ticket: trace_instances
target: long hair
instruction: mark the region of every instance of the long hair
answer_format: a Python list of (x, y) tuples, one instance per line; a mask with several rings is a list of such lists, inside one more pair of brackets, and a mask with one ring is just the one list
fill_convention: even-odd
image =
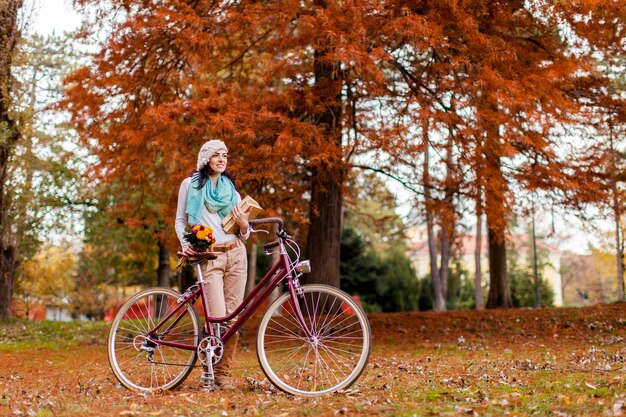
[[(192, 183), (197, 182), (196, 189), (200, 189), (204, 187), (210, 176), (213, 172), (208, 163), (204, 167), (199, 170), (193, 170), (190, 175)], [(227, 169), (221, 174), (225, 176), (235, 184), (235, 178), (229, 173)]]

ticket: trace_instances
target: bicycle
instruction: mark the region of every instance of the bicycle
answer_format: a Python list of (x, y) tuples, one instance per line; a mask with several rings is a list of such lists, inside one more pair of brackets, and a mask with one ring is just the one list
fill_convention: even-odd
[[(312, 396), (326, 394), (346, 389), (356, 381), (365, 369), (371, 350), (371, 329), (365, 313), (350, 295), (332, 286), (318, 284), (300, 285), (299, 278), (310, 271), (309, 260), (300, 261), (300, 247), (285, 231), (282, 219), (274, 217), (250, 221), (251, 233), (269, 232), (263, 229), (253, 230), (254, 226), (261, 224), (278, 224), (277, 240), (265, 244), (265, 254), (270, 255), (278, 249), (279, 259), (250, 293), (232, 313), (223, 317), (211, 317), (206, 300), (200, 263), (218, 256), (211, 252), (187, 258), (188, 262), (195, 264), (198, 275), (198, 281), (182, 294), (174, 290), (160, 287), (150, 288), (136, 293), (121, 308), (112, 323), (107, 344), (109, 363), (118, 381), (126, 388), (141, 391), (165, 390), (174, 389), (182, 383), (193, 369), (199, 356), (203, 369), (200, 379), (205, 388), (212, 389), (214, 380), (213, 368), (222, 358), (225, 343), (240, 329), (284, 279), (287, 284), (287, 291), (270, 304), (261, 319), (257, 329), (256, 346), (257, 359), (266, 377), (279, 389), (290, 394)], [(199, 299), (205, 321), (203, 326), (193, 305)], [(237, 317), (230, 328), (223, 324)]]

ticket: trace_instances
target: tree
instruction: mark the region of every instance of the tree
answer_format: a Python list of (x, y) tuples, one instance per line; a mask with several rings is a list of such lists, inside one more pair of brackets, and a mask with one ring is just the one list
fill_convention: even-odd
[(378, 281), (382, 279), (383, 269), (380, 260), (377, 255), (370, 250), (359, 234), (353, 229), (344, 229), (342, 237), (340, 256), (341, 288), (350, 294), (359, 296), (367, 312), (378, 312), (382, 311), (382, 307), (379, 303), (380, 294), (376, 291)]
[[(77, 72), (67, 80), (74, 85), (68, 92), (67, 108), (74, 114), (74, 123), (86, 143), (96, 138), (92, 148), (100, 160), (95, 172), (105, 181), (117, 179), (128, 185), (127, 192), (139, 191), (140, 198), (158, 197), (163, 219), (172, 218), (176, 189), (182, 178), (181, 166), (189, 166), (202, 142), (211, 134), (225, 137), (231, 149), (231, 169), (238, 174), (243, 191), (260, 195), (260, 201), (270, 215), (279, 205), (296, 221), (311, 221), (307, 240), (315, 280), (336, 285), (339, 275), (338, 253), (341, 228), (342, 189), (346, 175), (343, 128), (349, 128), (343, 109), (346, 99), (345, 86), (357, 78), (362, 87), (381, 79), (367, 36), (355, 37), (353, 30), (371, 30), (359, 16), (346, 13), (338, 4), (321, 1), (260, 4), (256, 2), (227, 3), (199, 2), (166, 2), (156, 3), (117, 1), (107, 3), (82, 1), (99, 9), (101, 21), (113, 27), (101, 53), (94, 57), (93, 64)], [(345, 5), (355, 10), (366, 10), (368, 5), (352, 3)], [(140, 220), (155, 218), (153, 210)], [(127, 216), (136, 219), (141, 210)], [(131, 203), (141, 207), (141, 201), (135, 200)], [(168, 22), (176, 18), (175, 28)]]
[[(78, 270), (78, 287), (83, 280), (88, 285), (97, 285), (104, 284), (121, 288), (123, 293), (125, 287), (132, 285), (148, 286), (162, 284), (157, 281), (156, 267), (159, 254), (154, 241), (154, 234), (148, 228), (140, 227), (128, 228), (123, 218), (115, 216), (115, 212), (111, 208), (116, 202), (115, 198), (118, 194), (114, 192), (107, 195), (96, 186), (86, 190), (91, 191), (90, 200), (94, 201), (94, 206), (85, 209), (83, 220), (85, 227), (82, 251), (79, 255)], [(166, 283), (169, 287), (169, 276), (171, 272), (168, 267)], [(169, 264), (169, 258), (165, 261)]]
[[(510, 261), (507, 271), (511, 278), (511, 294), (514, 307), (536, 307), (535, 290), (535, 281), (532, 264), (532, 261), (528, 255), (526, 260), (522, 262), (517, 248), (510, 245), (507, 252), (510, 256)], [(546, 253), (540, 250), (538, 255), (539, 261), (539, 270), (538, 275), (539, 283), (540, 305), (546, 307), (550, 307), (554, 305), (554, 293), (550, 285), (542, 276), (542, 269), (547, 266)]]
[(583, 255), (566, 253), (561, 260), (561, 272), (563, 287), (564, 304), (577, 306), (611, 302), (616, 299), (615, 272), (613, 261), (614, 257), (608, 236), (600, 247), (589, 247), (587, 253)]
[(414, 311), (418, 309), (419, 291), (419, 283), (414, 270), (409, 259), (405, 255), (406, 248), (400, 246), (394, 248), (382, 258), (384, 267), (383, 274), (377, 283), (376, 290), (379, 295), (379, 302), (384, 312), (405, 311)]
[(622, 68), (626, 60), (621, 56), (611, 58), (602, 65), (611, 82), (605, 90), (599, 94), (600, 98), (592, 109), (592, 116), (595, 120), (594, 126), (597, 134), (604, 136), (609, 145), (604, 147), (603, 152), (606, 158), (604, 182), (607, 186), (603, 189), (607, 194), (605, 198), (606, 206), (611, 213), (614, 221), (615, 239), (615, 256), (617, 287), (617, 300), (625, 301), (624, 280), (624, 246), (622, 228), (622, 217), (624, 202), (624, 195), (623, 184), (626, 179), (626, 169), (622, 138), (624, 137), (626, 122), (626, 105), (623, 99), (626, 88), (626, 80), (622, 73)]
[(13, 59), (21, 33), (18, 23), (18, 14), (22, 4), (22, 0), (7, 0), (0, 3), (0, 318), (10, 317), (11, 313), (11, 301), (13, 290), (14, 275), (18, 264), (16, 253), (16, 247), (8, 222), (12, 196), (7, 188), (9, 166), (11, 155), (20, 138), (20, 133), (14, 116), (11, 112), (13, 81), (11, 72)]
[(15, 254), (21, 265), (16, 271), (17, 294), (27, 297), (37, 297), (49, 303), (62, 303), (73, 291), (76, 259), (65, 240), (69, 234), (75, 235), (81, 227), (76, 220), (82, 215), (81, 211), (84, 205), (81, 199), (82, 183), (80, 173), (85, 162), (83, 154), (76, 148), (73, 136), (63, 125), (63, 114), (51, 108), (61, 95), (60, 87), (62, 77), (78, 59), (70, 35), (44, 37), (37, 35), (22, 37), (12, 63), (12, 70), (15, 82), (12, 93), (13, 101), (12, 111), (18, 123), (21, 139), (15, 146), (10, 159), (8, 188), (13, 196), (8, 223), (16, 249)]
[[(81, 0), (82, 5), (95, 9), (99, 24), (111, 27), (102, 48), (89, 65), (71, 75), (66, 105), (85, 144), (90, 143), (99, 160), (95, 171), (101, 180), (123, 182), (127, 208), (140, 207), (148, 196), (158, 203), (151, 208), (129, 211), (125, 217), (143, 223), (173, 218), (175, 191), (202, 142), (210, 135), (224, 136), (231, 148), (231, 166), (245, 192), (255, 194), (269, 213), (281, 206), (299, 224), (310, 222), (307, 239), (316, 281), (335, 283), (339, 275), (338, 253), (341, 229), (341, 208), (351, 167), (383, 171), (419, 193), (420, 180), (414, 181), (426, 146), (420, 144), (422, 116), (428, 113), (431, 149), (446, 150), (440, 160), (450, 171), (433, 182), (432, 200), (441, 204), (440, 220), (463, 209), (448, 210), (460, 195), (473, 201), (483, 192), (491, 259), (489, 307), (511, 307), (504, 245), (507, 220), (515, 204), (513, 190), (546, 189), (558, 205), (596, 198), (588, 174), (596, 161), (592, 154), (571, 156), (556, 130), (577, 121), (582, 100), (597, 86), (594, 53), (611, 45), (615, 53), (625, 31), (619, 29), (622, 0), (569, 4), (476, 1), (442, 2), (364, 1), (330, 2), (322, 1), (242, 2), (113, 0), (109, 2)], [(588, 43), (588, 49), (573, 48), (578, 40)]]
[(341, 247), (341, 288), (350, 294), (359, 296), (367, 312), (375, 312), (414, 311), (418, 309), (418, 301), (420, 293), (419, 281), (409, 260), (405, 255), (406, 247), (397, 243), (384, 253), (373, 253), (371, 246), (364, 242), (359, 233), (352, 229), (344, 229)]
[[(617, 279), (617, 299), (621, 301), (625, 301), (624, 288), (624, 246), (621, 222), (623, 199), (622, 191), (618, 185), (618, 161), (623, 162), (623, 158), (621, 158), (616, 149), (614, 136), (613, 121), (609, 120), (609, 142), (608, 171), (609, 189), (611, 194), (612, 200), (610, 205), (612, 210), (615, 228), (615, 244)], [(620, 170), (624, 173), (624, 167)]]
[[(595, 66), (594, 53), (605, 52), (615, 54), (623, 32), (619, 17), (621, 3), (534, 4), (519, 2), (481, 2), (429, 3), (414, 4), (406, 13), (405, 25), (421, 29), (430, 36), (407, 37), (402, 54), (398, 54), (394, 63), (402, 75), (397, 89), (403, 91), (408, 102), (402, 114), (406, 119), (419, 111), (428, 112), (430, 136), (439, 136), (443, 145), (451, 135), (458, 156), (456, 181), (462, 195), (474, 201), (483, 200), (488, 230), (491, 282), (487, 304), (491, 308), (512, 306), (507, 270), (505, 238), (508, 220), (515, 207), (515, 193), (543, 190), (549, 203), (578, 207), (585, 201), (598, 201), (598, 156), (591, 145), (571, 153), (567, 138), (558, 132), (572, 125), (584, 124), (584, 101), (596, 97), (596, 87), (606, 82)], [(409, 159), (418, 159), (423, 149), (415, 145)], [(416, 119), (411, 135), (418, 137), (421, 122)], [(587, 42), (587, 48), (573, 50), (572, 44)], [(598, 17), (591, 20), (581, 19), (584, 14)], [(568, 30), (558, 31), (564, 24)]]
[[(1, 69), (10, 76), (11, 85), (2, 89), (4, 114), (9, 118), (3, 125), (3, 134), (13, 129), (14, 136), (1, 143), (7, 158), (3, 164), (2, 185), (2, 240), (5, 249), (2, 253), (12, 259), (4, 263), (0, 307), (4, 315), (9, 313), (4, 309), (10, 301), (12, 286), (20, 272), (19, 264), (36, 254), (41, 245), (52, 246), (50, 235), (54, 234), (58, 240), (70, 233), (75, 232), (74, 217), (76, 213), (73, 204), (80, 190), (79, 172), (82, 157), (73, 154), (72, 137), (62, 126), (63, 115), (49, 107), (61, 96), (59, 87), (62, 75), (68, 72), (75, 57), (68, 36), (35, 37), (19, 37), (6, 68)], [(6, 1), (1, 7), (9, 7)]]
[(388, 311), (416, 311), (419, 288), (416, 275), (406, 255), (407, 249), (404, 243), (405, 238), (404, 234), (405, 226), (396, 212), (397, 205), (386, 184), (375, 174), (370, 172), (353, 173), (349, 181), (351, 186), (347, 188), (344, 209), (344, 226), (340, 250), (341, 288), (351, 294), (359, 295), (367, 312)]
[(459, 257), (457, 255), (453, 260), (450, 270), (449, 279), (447, 298), (447, 305), (448, 309), (470, 309), (475, 308), (474, 289), (474, 284), (471, 279), (468, 272), (464, 267)]
[(482, 285), (482, 266), (481, 262), (482, 248), (483, 217), (482, 196), (482, 187), (479, 183), (477, 186), (478, 190), (476, 194), (476, 228), (475, 247), (474, 262), (475, 266), (474, 289), (474, 304), (476, 309), (480, 310), (484, 308)]
[(350, 186), (346, 188), (343, 207), (344, 229), (353, 229), (357, 230), (363, 241), (376, 253), (382, 254), (406, 239), (405, 232), (406, 226), (396, 211), (398, 207), (395, 197), (390, 191), (387, 184), (376, 173), (365, 171), (352, 171), (349, 180)]
[(50, 246), (44, 248), (33, 257), (22, 264), (22, 270), (16, 282), (15, 292), (27, 299), (33, 299), (45, 302), (51, 304), (59, 305), (70, 295), (74, 287), (73, 279), (76, 272), (76, 256), (66, 247)]

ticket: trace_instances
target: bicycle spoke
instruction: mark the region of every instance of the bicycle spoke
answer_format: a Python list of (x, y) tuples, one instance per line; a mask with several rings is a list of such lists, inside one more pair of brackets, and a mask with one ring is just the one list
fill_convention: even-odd
[(331, 350), (333, 349), (324, 349), (330, 360), (331, 360), (337, 365), (337, 369), (345, 375), (343, 376), (347, 376), (348, 375), (344, 373), (342, 368), (345, 366), (344, 358), (338, 355)]
[[(172, 290), (160, 288), (156, 288), (143, 291), (132, 297), (122, 308), (120, 313), (113, 323), (109, 339), (109, 358), (115, 374), (119, 381), (128, 388), (146, 390), (159, 388), (164, 389), (173, 388), (182, 382), (192, 369), (196, 359), (196, 351), (183, 349), (172, 346), (162, 345), (161, 342), (184, 344), (193, 346), (197, 344), (200, 331), (200, 323), (191, 305), (179, 306), (178, 300), (179, 294)], [(149, 341), (145, 336), (159, 326), (159, 331), (153, 333)], [(178, 312), (168, 318), (178, 308)]]
[(334, 385), (333, 384), (330, 379), (331, 374), (335, 379), (335, 383), (340, 382), (340, 381), (334, 374), (334, 373), (329, 365), (323, 357), (319, 350), (320, 349), (316, 349), (316, 356), (318, 359), (320, 363), (320, 367), (322, 370), (325, 368), (329, 371), (327, 372), (320, 372), (320, 376), (323, 378), (325, 375), (328, 382), (328, 386), (330, 387)]
[(306, 363), (307, 365), (309, 355), (312, 349), (311, 350), (311, 346), (307, 351), (306, 355), (303, 362), (302, 368), (300, 372), (300, 377), (299, 377), (297, 386), (299, 389), (301, 383), (304, 372), (306, 368)]
[(284, 334), (290, 334), (292, 335), (297, 339), (307, 340), (304, 336), (301, 336), (296, 333), (282, 324), (278, 322), (274, 323), (280, 326), (285, 330), (284, 332), (279, 329), (275, 328), (271, 328), (269, 329)]
[[(333, 327), (335, 327), (350, 319), (354, 319), (354, 316), (350, 315), (346, 315), (338, 314), (338, 315), (325, 325), (324, 327), (320, 327), (320, 334), (322, 333), (324, 329), (331, 327), (331, 324), (336, 320), (340, 318), (342, 318), (342, 320), (335, 324)], [(343, 328), (346, 328), (356, 324), (358, 324), (358, 320), (357, 322)], [(336, 332), (339, 330), (335, 330)]]
[[(292, 348), (293, 352), (289, 354), (289, 353), (284, 354), (278, 357), (277, 363), (279, 363), (283, 366), (276, 369), (281, 370), (286, 368), (288, 365), (290, 360), (298, 354), (302, 349), (306, 345), (302, 345), (297, 349), (293, 349)], [(289, 373), (293, 368), (298, 366), (298, 362), (294, 362), (296, 363), (290, 367), (285, 373)]]
[[(123, 323), (127, 325), (132, 325), (132, 326), (136, 331), (136, 333), (143, 334), (147, 333), (146, 329), (142, 328), (141, 328), (134, 323), (133, 321), (127, 320)], [(131, 328), (119, 328), (119, 329), (127, 331), (131, 331), (133, 332), (135, 331)]]
[[(279, 349), (274, 349), (270, 351), (267, 352), (271, 353), (274, 352), (293, 351), (297, 353), (303, 347), (309, 345), (306, 343), (301, 343), (300, 345), (287, 347), (283, 349), (277, 350)], [(286, 359), (290, 359), (291, 357), (288, 353), (285, 353), (281, 354), (277, 354), (277, 355), (274, 360), (278, 363), (284, 362)]]
[[(164, 381), (171, 380), (171, 375), (172, 375), (168, 367), (169, 366), (161, 366), (161, 368), (163, 372), (163, 379)], [(161, 362), (163, 363), (167, 363), (169, 362), (166, 357), (164, 351), (162, 348), (158, 350), (161, 357)]]
[[(304, 296), (298, 298), (298, 305), (294, 305), (290, 297), (286, 296), (276, 302), (266, 314), (261, 323), (259, 331), (259, 360), (264, 370), (272, 370), (267, 375), (279, 388), (292, 394), (311, 395), (326, 393), (349, 386), (361, 373), (367, 361), (370, 347), (370, 335), (366, 317), (349, 296), (334, 288), (321, 285), (309, 285), (302, 287)], [(305, 320), (304, 324), (297, 319), (299, 307)], [(311, 337), (307, 336), (310, 329)]]
[(295, 338), (290, 336), (286, 336), (272, 335), (272, 339), (279, 339), (281, 340), (270, 341), (266, 342), (266, 345), (268, 345), (280, 343), (284, 343), (287, 341), (306, 341), (305, 339), (299, 338)]
[[(319, 326), (315, 328), (324, 328), (324, 325), (325, 327), (327, 321), (330, 314), (329, 312), (324, 318), (324, 322)], [(338, 300), (338, 298), (334, 298), (332, 303), (328, 310), (330, 312), (332, 312), (336, 302), (342, 300)], [(326, 297), (326, 299), (327, 301), (328, 297)], [(326, 304), (326, 300), (325, 302)]]
[(143, 354), (144, 355), (148, 355), (145, 352), (139, 351), (137, 354), (129, 358), (128, 358), (124, 361), (119, 363), (121, 366), (129, 361), (133, 360), (137, 358)]
[(292, 307), (292, 311), (291, 312), (287, 311), (288, 317), (283, 314), (283, 316), (289, 323), (297, 328), (301, 327), (298, 319), (296, 315), (295, 314), (295, 307), (293, 307), (293, 303), (289, 302)]
[(323, 338), (320, 338), (320, 343), (340, 345), (350, 347), (348, 346), (357, 347), (362, 346), (363, 337), (346, 338), (340, 337), (342, 338), (327, 337)]

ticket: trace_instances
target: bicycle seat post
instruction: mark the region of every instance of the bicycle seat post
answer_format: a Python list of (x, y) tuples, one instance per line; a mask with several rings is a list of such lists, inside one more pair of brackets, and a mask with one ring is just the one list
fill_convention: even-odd
[(200, 263), (196, 264), (196, 265), (198, 277), (198, 282), (201, 283), (205, 283), (202, 273)]

